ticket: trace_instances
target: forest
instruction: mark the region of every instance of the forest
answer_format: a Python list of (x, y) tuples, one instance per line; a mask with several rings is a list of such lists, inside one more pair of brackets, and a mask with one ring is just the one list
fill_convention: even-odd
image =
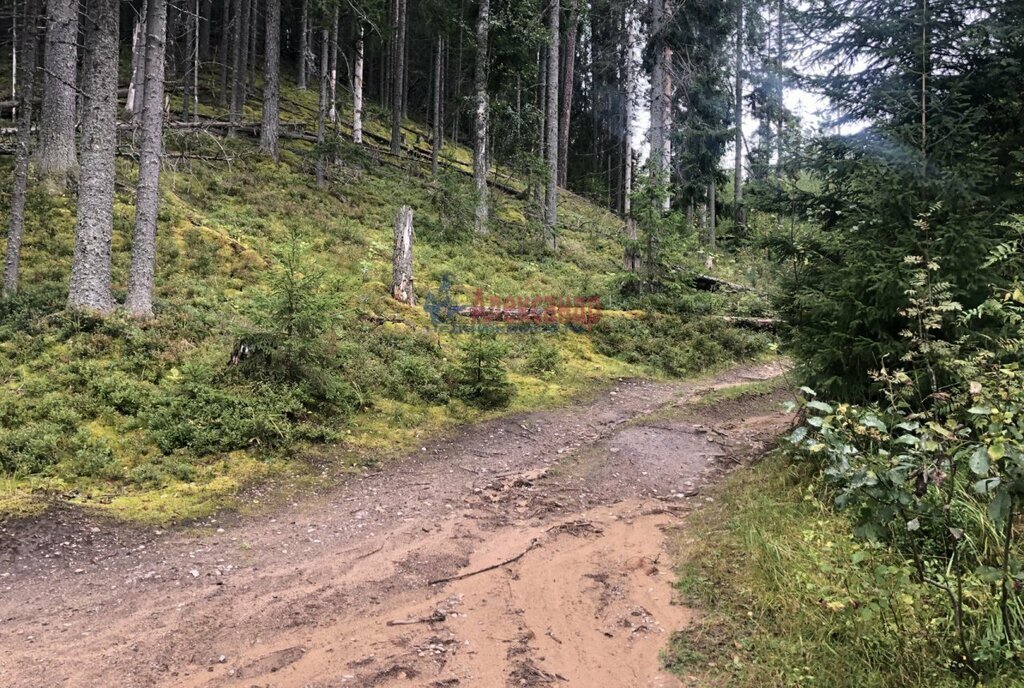
[[(3, 645), (41, 638), (0, 666), (4, 685), (230, 685), (259, 676), (275, 685), (454, 685), (1015, 686), (1024, 679), (1024, 0), (4, 0), (0, 9), (0, 109), (0, 206), (6, 219), (0, 322), (0, 584), (27, 594), (0, 600)], [(49, 625), (84, 599), (106, 608), (111, 643), (137, 636), (135, 658), (97, 661), (90, 640), (64, 647)], [(132, 586), (129, 608), (93, 589), (105, 580), (179, 579), (173, 628), (194, 628), (185, 645), (170, 644), (144, 594)], [(466, 652), (456, 597), (508, 643)], [(207, 608), (189, 590), (229, 571), (241, 578)], [(508, 593), (504, 618), (473, 603)], [(308, 573), (292, 572), (288, 547), (308, 558)], [(620, 559), (641, 564), (594, 572), (586, 566)], [(33, 673), (42, 660), (57, 667), (54, 680)], [(235, 629), (274, 628), (258, 642)]]

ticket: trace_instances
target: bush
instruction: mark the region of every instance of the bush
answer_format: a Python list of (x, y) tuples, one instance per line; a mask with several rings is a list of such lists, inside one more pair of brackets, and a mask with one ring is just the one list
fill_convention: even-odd
[(502, 407), (508, 404), (514, 395), (516, 388), (507, 380), (507, 371), (503, 360), (508, 348), (493, 334), (474, 334), (461, 346), (462, 358), (456, 376), (457, 383), (456, 392), (459, 398), (477, 407), (486, 409)]
[(590, 331), (598, 352), (632, 363), (646, 365), (669, 375), (680, 376), (704, 371), (728, 361), (752, 357), (767, 350), (771, 340), (767, 335), (734, 328), (712, 318), (684, 319), (680, 317), (648, 313), (640, 317), (604, 317)]
[(557, 345), (544, 336), (533, 336), (529, 338), (530, 347), (526, 356), (523, 368), (526, 372), (544, 377), (549, 377), (558, 371), (561, 367), (563, 362), (561, 353)]
[(166, 454), (179, 449), (189, 449), (198, 456), (250, 447), (272, 447), (286, 444), (292, 436), (292, 424), (306, 415), (301, 393), (292, 385), (253, 384), (230, 387), (215, 385), (213, 374), (206, 368), (195, 366), (182, 371), (182, 379), (161, 394), (147, 414), (146, 423), (159, 449)]
[(916, 581), (937, 591), (931, 622), (937, 639), (955, 671), (980, 679), (1019, 664), (1024, 655), (1024, 555), (1017, 525), (1024, 507), (1024, 377), (1020, 361), (1024, 348), (1024, 284), (1019, 280), (961, 318), (958, 327), (968, 328), (981, 317), (1004, 335), (977, 348), (971, 340), (944, 341), (942, 337), (944, 317), (959, 308), (946, 285), (932, 280), (939, 266), (916, 261), (920, 267), (911, 279), (908, 307), (899, 311), (905, 322), (905, 369), (883, 370), (874, 376), (884, 393), (883, 400), (863, 406), (825, 403), (806, 387), (803, 408), (807, 422), (790, 437), (803, 459), (820, 468), (823, 490), (850, 518), (854, 534), (863, 539), (883, 542), (910, 567)]

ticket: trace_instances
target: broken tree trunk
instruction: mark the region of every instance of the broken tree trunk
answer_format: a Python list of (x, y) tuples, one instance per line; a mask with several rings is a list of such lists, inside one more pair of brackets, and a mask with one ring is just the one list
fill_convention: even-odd
[(402, 205), (398, 210), (394, 226), (393, 263), (392, 297), (397, 300), (409, 305), (415, 305), (415, 296), (413, 286), (413, 212), (411, 207)]

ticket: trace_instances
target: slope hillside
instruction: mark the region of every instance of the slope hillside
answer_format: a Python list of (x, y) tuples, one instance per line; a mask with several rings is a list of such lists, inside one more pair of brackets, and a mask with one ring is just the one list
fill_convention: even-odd
[[(558, 251), (544, 250), (523, 183), (499, 168), (495, 177), (493, 220), (489, 236), (473, 236), (466, 149), (448, 145), (444, 171), (435, 179), (425, 158), (412, 150), (393, 157), (371, 137), (384, 129), (370, 116), (367, 146), (354, 146), (343, 128), (318, 149), (302, 131), (311, 131), (316, 94), (284, 88), (283, 118), (287, 124), (280, 165), (261, 157), (245, 127), (232, 138), (213, 125), (168, 128), (159, 225), (156, 320), (142, 326), (119, 316), (99, 321), (64, 311), (73, 240), (75, 199), (31, 190), (23, 259), (23, 290), (0, 310), (0, 513), (30, 513), (56, 498), (155, 523), (192, 518), (229, 504), (243, 488), (272, 481), (297, 490), (347, 469), (383, 460), (431, 431), (498, 412), (552, 405), (618, 377), (692, 374), (764, 352), (768, 336), (732, 328), (714, 315), (735, 311), (735, 298), (696, 292), (683, 294), (671, 315), (629, 310), (639, 303), (623, 295), (621, 223), (615, 216), (567, 192), (561, 195)], [(471, 304), (475, 294), (500, 297), (598, 297), (604, 309), (594, 328), (494, 334), (439, 328), (423, 305), (444, 303), (443, 280), (456, 304)], [(114, 241), (114, 294), (122, 299), (126, 285), (136, 172), (132, 149), (125, 141), (119, 158)], [(390, 299), (392, 224), (400, 204), (414, 209), (416, 308)], [(331, 158), (324, 189), (315, 185), (314, 160), (319, 152)], [(411, 148), (428, 145), (423, 129), (409, 122), (406, 141)], [(1, 186), (9, 189), (10, 161), (3, 160)], [(259, 104), (252, 101), (246, 115), (257, 118)]]

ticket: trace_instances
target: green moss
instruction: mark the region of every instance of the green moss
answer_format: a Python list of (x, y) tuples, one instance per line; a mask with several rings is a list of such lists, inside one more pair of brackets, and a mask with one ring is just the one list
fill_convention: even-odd
[[(304, 472), (295, 456), (312, 451), (345, 468), (391, 456), (448, 426), (494, 415), (457, 399), (454, 371), (466, 336), (434, 331), (424, 310), (395, 304), (389, 297), (392, 222), (400, 204), (413, 206), (417, 230), (415, 273), (421, 301), (449, 274), (457, 300), (468, 304), (477, 289), (495, 296), (599, 295), (610, 306), (619, 283), (621, 220), (571, 193), (561, 194), (560, 251), (546, 251), (524, 200), (496, 191), (493, 229), (487, 237), (431, 231), (443, 225), (429, 168), (411, 160), (400, 164), (344, 141), (327, 190), (316, 190), (306, 142), (284, 141), (279, 165), (258, 156), (251, 141), (168, 131), (167, 150), (232, 159), (230, 163), (181, 160), (163, 172), (154, 321), (140, 325), (119, 316), (98, 320), (63, 312), (73, 242), (74, 198), (30, 192), (20, 295), (0, 304), (0, 474), (9, 476), (0, 497), (0, 513), (32, 510), (40, 499), (71, 494), (74, 500), (126, 518), (155, 522), (190, 518), (239, 503), (237, 492), (254, 481), (293, 479)], [(710, 355), (693, 336), (673, 344), (678, 359), (668, 366), (654, 346), (611, 346), (608, 332), (506, 335), (508, 380), (514, 390), (509, 412), (556, 405), (617, 377), (658, 374), (686, 374), (752, 350), (721, 343)], [(316, 363), (326, 379), (284, 378), (254, 358), (248, 365), (228, 366), (234, 347), (244, 339), (273, 333), (261, 316), (284, 250), (295, 235), (306, 245), (323, 292), (330, 295)], [(120, 159), (117, 168), (113, 269), (115, 297), (122, 299), (127, 286), (136, 171), (130, 160)], [(283, 121), (312, 123), (317, 94), (284, 86)], [(471, 152), (447, 143), (447, 158), (467, 171)], [(388, 135), (381, 114), (370, 108), (366, 131)], [(409, 121), (408, 142), (427, 141), (425, 129)], [(10, 160), (0, 162), (0, 186), (10, 183)], [(206, 76), (204, 102), (215, 102), (213, 78)], [(222, 116), (220, 109), (203, 105), (203, 114)], [(258, 102), (251, 101), (246, 116), (258, 116)], [(680, 364), (687, 349), (704, 351)], [(343, 111), (341, 130), (345, 135), (350, 113)]]

